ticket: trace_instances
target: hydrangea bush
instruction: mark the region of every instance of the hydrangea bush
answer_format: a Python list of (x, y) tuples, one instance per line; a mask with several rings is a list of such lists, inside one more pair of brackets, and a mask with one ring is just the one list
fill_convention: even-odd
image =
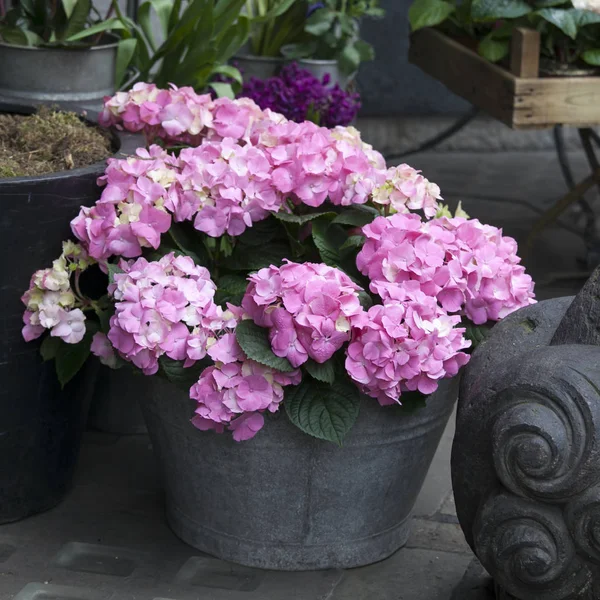
[[(77, 243), (65, 242), (62, 255), (48, 268), (36, 272), (22, 300), (25, 306), (23, 336), (29, 341), (45, 335), (40, 347), (44, 360), (55, 359), (59, 380), (65, 386), (92, 353), (111, 368), (134, 367), (147, 375), (161, 375), (184, 389), (197, 404), (191, 423), (200, 430), (229, 431), (237, 442), (254, 437), (282, 407), (292, 422), (309, 435), (341, 444), (357, 418), (362, 401), (401, 406), (400, 413), (417, 409), (445, 378), (454, 377), (468, 361), (470, 350), (492, 324), (519, 308), (534, 303), (533, 282), (520, 264), (516, 243), (497, 229), (442, 206), (440, 188), (408, 165), (392, 167), (350, 127), (322, 128), (311, 122), (296, 123), (249, 100), (213, 100), (185, 88), (161, 90), (142, 83), (105, 101), (103, 123), (145, 134), (150, 146), (127, 158), (109, 160), (105, 175), (98, 180), (103, 189), (94, 207), (83, 207), (71, 224)], [(83, 273), (103, 282), (100, 292), (87, 292), (80, 279)]]

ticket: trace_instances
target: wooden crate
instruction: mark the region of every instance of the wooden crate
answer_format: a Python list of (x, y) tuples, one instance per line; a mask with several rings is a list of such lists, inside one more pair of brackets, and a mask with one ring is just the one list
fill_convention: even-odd
[(409, 55), (409, 61), (440, 81), (453, 92), (514, 129), (532, 129), (550, 127), (561, 124), (583, 127), (600, 124), (600, 77), (538, 77), (540, 44), (537, 32), (526, 30), (518, 30), (513, 37), (511, 53), (511, 71), (491, 63), (464, 45), (434, 29), (424, 29), (412, 34)]

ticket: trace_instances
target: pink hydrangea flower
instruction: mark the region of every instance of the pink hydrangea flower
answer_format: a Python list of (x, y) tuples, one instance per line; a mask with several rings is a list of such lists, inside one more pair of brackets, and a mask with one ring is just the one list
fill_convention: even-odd
[(174, 360), (184, 360), (187, 367), (206, 356), (208, 342), (214, 328), (220, 329), (222, 325), (222, 310), (214, 304), (215, 285), (210, 278), (208, 270), (195, 264), (191, 258), (178, 256), (171, 253), (155, 262), (149, 262), (142, 257), (129, 264), (122, 262), (126, 272), (114, 275), (114, 285), (110, 288), (115, 300), (115, 314), (111, 317), (108, 338), (121, 357), (133, 363), (147, 375), (157, 373), (159, 356), (165, 355)]
[(116, 368), (117, 362), (117, 356), (113, 347), (106, 335), (100, 332), (99, 332), (94, 335), (90, 348), (92, 354), (98, 357), (101, 363), (111, 368)]
[(241, 303), (248, 315), (260, 326), (269, 328), (269, 336), (273, 352), (278, 356), (287, 358), (294, 367), (298, 367), (310, 358), (319, 363), (325, 362), (350, 339), (351, 322), (363, 313), (358, 294), (360, 289), (343, 271), (321, 264), (288, 262), (280, 268), (271, 266), (249, 277), (250, 284)]
[(80, 245), (65, 241), (61, 256), (53, 262), (53, 267), (36, 271), (31, 278), (29, 288), (20, 299), (26, 307), (23, 318), (24, 326), (22, 330), (23, 339), (28, 342), (40, 337), (47, 328), (51, 336), (60, 338), (68, 344), (78, 344), (84, 337), (86, 330), (85, 322), (86, 318), (82, 310), (84, 300), (75, 294), (71, 287), (71, 277), (76, 278), (94, 262)]
[(402, 392), (417, 391), (427, 395), (436, 391), (440, 379), (456, 375), (460, 367), (468, 362), (469, 356), (461, 351), (471, 345), (463, 336), (465, 330), (456, 327), (460, 322), (460, 316), (448, 316), (435, 300), (419, 290), (409, 294), (404, 303), (394, 302), (374, 306), (358, 321), (354, 323), (352, 340), (346, 351), (346, 369), (348, 374), (364, 393), (378, 400), (382, 406), (401, 402)]
[(74, 234), (85, 246), (92, 257), (98, 260), (104, 260), (114, 255), (130, 258), (140, 256), (144, 247), (159, 248), (162, 233), (167, 232), (171, 224), (171, 216), (164, 207), (169, 195), (173, 193), (170, 188), (176, 178), (176, 158), (170, 155), (157, 146), (152, 146), (149, 150), (138, 149), (135, 157), (129, 157), (125, 159), (109, 159), (105, 175), (100, 178), (98, 183), (106, 186), (94, 207), (82, 207), (80, 213), (71, 223), (71, 228)]
[(461, 312), (476, 324), (499, 320), (521, 307), (535, 303), (532, 278), (526, 274), (517, 255), (517, 244), (513, 239), (502, 235), (499, 229), (460, 217), (450, 218), (444, 217), (423, 222), (416, 214), (396, 214), (388, 218), (380, 217), (362, 229), (367, 239), (357, 258), (357, 265), (360, 271), (370, 279), (370, 289), (384, 300), (404, 302), (408, 291), (418, 289), (435, 298), (445, 310), (452, 313)]
[[(216, 362), (215, 366), (204, 370), (198, 381), (190, 390), (190, 397), (197, 401), (196, 415), (192, 420), (193, 425), (201, 430), (213, 430), (221, 434), (226, 428), (233, 432), (233, 440), (240, 441), (251, 439), (264, 425), (264, 418), (261, 413), (278, 411), (284, 396), (283, 387), (290, 385), (299, 385), (301, 377), (300, 371), (281, 373), (247, 359), (237, 344), (234, 334), (226, 334), (230, 335), (220, 352), (210, 354)], [(224, 363), (221, 360), (223, 351), (226, 358)], [(210, 348), (209, 352), (215, 348), (216, 344)]]
[(139, 82), (128, 92), (117, 92), (114, 96), (105, 98), (103, 111), (100, 116), (100, 123), (105, 126), (114, 126), (135, 132), (143, 131), (148, 141), (160, 139), (172, 144), (199, 145), (203, 139), (220, 139), (228, 137), (241, 140), (247, 137), (254, 123), (263, 118), (263, 111), (251, 100), (246, 98), (235, 100), (224, 98), (213, 100), (209, 94), (198, 95), (191, 87), (179, 87), (172, 85), (167, 89), (159, 89), (155, 85)]
[(177, 192), (170, 196), (166, 205), (178, 221), (194, 219), (194, 227), (212, 237), (219, 237), (226, 233), (232, 236), (239, 236), (248, 227), (270, 215), (269, 211), (278, 212), (286, 198), (274, 188), (272, 181), (273, 168), (267, 154), (261, 149), (248, 144), (240, 146), (232, 138), (217, 142), (206, 142), (197, 148), (183, 149), (179, 157), (181, 173), (178, 177)]
[(438, 201), (442, 199), (439, 186), (430, 182), (425, 178), (418, 171), (406, 164), (402, 164), (398, 166), (389, 168), (383, 184), (373, 191), (373, 203), (386, 206), (390, 205), (393, 210), (400, 213), (405, 213), (416, 210), (422, 210), (427, 218), (431, 218), (435, 216), (439, 208)]

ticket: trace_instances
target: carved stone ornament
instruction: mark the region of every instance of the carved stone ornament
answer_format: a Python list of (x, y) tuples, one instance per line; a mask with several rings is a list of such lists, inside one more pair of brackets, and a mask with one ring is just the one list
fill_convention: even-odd
[(505, 591), (520, 600), (600, 599), (600, 273), (598, 269), (576, 298), (562, 298), (542, 302), (514, 313), (493, 328), (490, 335), (477, 349), (463, 375), (459, 400), (456, 433), (452, 454), (452, 477), (458, 517), (468, 542), (483, 565)]

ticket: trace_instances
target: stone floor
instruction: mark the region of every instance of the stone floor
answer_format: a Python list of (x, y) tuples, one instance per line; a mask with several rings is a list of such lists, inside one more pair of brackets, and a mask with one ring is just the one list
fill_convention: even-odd
[[(449, 461), (453, 432), (452, 420), (440, 445), (415, 510), (413, 533), (407, 546), (391, 558), (373, 566), (347, 571), (292, 573), (265, 572), (230, 565), (200, 553), (177, 540), (164, 523), (160, 490), (155, 476), (149, 441), (145, 435), (124, 436), (87, 432), (74, 490), (60, 506), (46, 513), (0, 529), (0, 600), (448, 600), (473, 559), (457, 523), (450, 484)], [(538, 213), (565, 192), (556, 159), (550, 151), (523, 153), (432, 153), (414, 156), (410, 162), (439, 184), (450, 204), (462, 199), (464, 208), (474, 217), (505, 228), (505, 232), (523, 242)], [(541, 298), (574, 294), (584, 279), (549, 281), (553, 272), (582, 272), (576, 260), (585, 251), (580, 237), (556, 226), (542, 235), (525, 263), (540, 283), (538, 293)], [(453, 596), (455, 600), (487, 597), (474, 594), (474, 586)], [(584, 158), (575, 152), (572, 157), (578, 173), (585, 172)], [(565, 221), (572, 228), (576, 218)]]

